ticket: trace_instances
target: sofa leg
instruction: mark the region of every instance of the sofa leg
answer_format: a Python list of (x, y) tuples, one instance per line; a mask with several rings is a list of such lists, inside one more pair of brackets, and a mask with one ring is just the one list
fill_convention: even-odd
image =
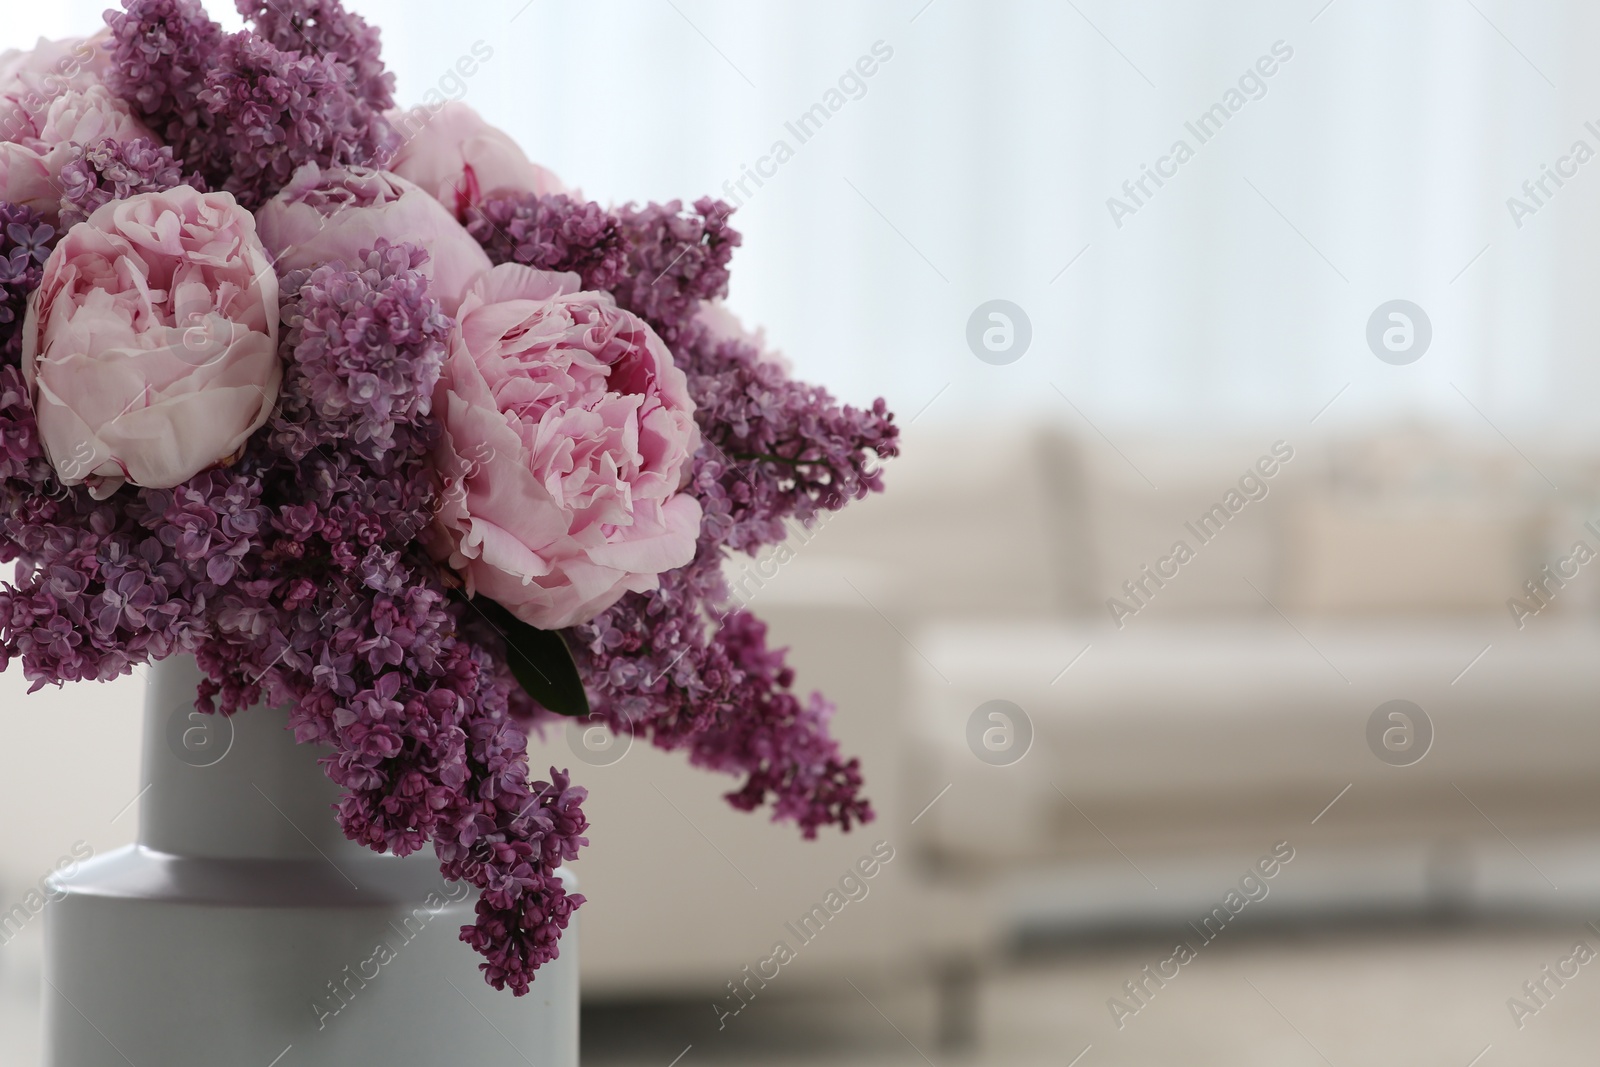
[(967, 1051), (975, 1047), (978, 1035), (978, 968), (971, 958), (957, 958), (940, 963), (935, 974), (937, 1005), (937, 1047), (948, 1054)]

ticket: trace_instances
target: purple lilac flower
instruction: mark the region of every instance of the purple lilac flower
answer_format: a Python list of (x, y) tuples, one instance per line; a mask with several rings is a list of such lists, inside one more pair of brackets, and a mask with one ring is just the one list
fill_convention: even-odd
[(629, 250), (629, 273), (613, 290), (619, 305), (645, 318), (670, 345), (676, 346), (682, 331), (689, 330), (702, 301), (726, 296), (729, 277), (728, 264), (734, 249), (742, 243), (742, 236), (727, 223), (733, 209), (723, 201), (705, 197), (696, 202), (692, 214), (683, 211), (680, 201), (619, 209), (619, 217)]
[(171, 148), (157, 145), (145, 138), (136, 138), (124, 144), (106, 137), (89, 146), (72, 145), (70, 161), (62, 168), (61, 181), (64, 191), (60, 226), (64, 230), (83, 220), (104, 204), (140, 193), (163, 191), (186, 183), (204, 192), (206, 183), (196, 174), (185, 175)]
[(394, 75), (386, 71), (380, 55), (380, 32), (359, 16), (346, 10), (338, 0), (234, 0), (239, 14), (251, 22), (256, 33), (282, 51), (317, 56), (330, 56), (347, 67), (357, 95), (370, 107), (381, 112), (394, 107)]
[[(57, 235), (53, 228), (27, 207), (0, 201), (0, 563), (10, 563), (31, 554), (63, 554), (73, 550), (74, 533), (55, 524), (61, 506), (56, 494), (54, 472), (45, 457), (20, 367), (21, 334), (28, 295), (41, 282), (41, 265)], [(41, 624), (41, 633), (52, 625), (49, 611), (35, 615), (26, 604), (18, 605), (9, 590), (0, 584), (0, 671), (19, 650), (4, 635)], [(57, 583), (46, 584), (51, 596), (70, 595), (71, 589)], [(63, 637), (63, 652), (69, 655), (74, 641)], [(41, 571), (41, 580), (48, 583), (54, 572)]]
[(187, 154), (182, 150), (206, 125), (206, 115), (198, 97), (205, 85), (207, 73), (225, 35), (219, 25), (209, 18), (199, 0), (124, 0), (125, 12), (108, 11), (104, 14), (113, 40), (111, 66), (105, 77), (110, 90), (127, 100), (162, 140), (179, 148), (180, 158)]
[(57, 235), (57, 231), (30, 208), (0, 201), (0, 355), (8, 364), (20, 359), (20, 336), (28, 296), (38, 285), (42, 277), (42, 266)]
[(356, 271), (332, 265), (288, 275), (283, 289), (295, 295), (285, 302), (281, 318), (288, 333), (283, 348), (288, 360), (278, 414), (272, 429), (274, 446), (296, 461), (315, 448), (330, 448), (342, 442), (366, 459), (376, 461), (396, 446), (395, 435), (429, 413), (433, 389), (442, 365), (450, 320), (440, 313), (430, 317), (415, 313), (425, 305), (424, 282), (419, 270), (428, 255), (416, 246), (393, 246), (382, 239)]
[(543, 270), (579, 273), (585, 290), (611, 290), (625, 274), (627, 249), (620, 220), (595, 203), (574, 200), (563, 194), (538, 195), (521, 192), (494, 194), (469, 210), (468, 230), (495, 263), (516, 262)]
[(386, 120), (356, 95), (344, 66), (331, 56), (309, 56), (279, 49), (246, 30), (224, 39), (198, 98), (211, 115), (211, 137), (200, 144), (201, 171), (216, 187), (233, 193), (243, 205), (253, 210), (283, 186), (298, 166), (311, 161), (325, 167), (377, 164), (389, 156), (399, 139)]
[(351, 69), (333, 55), (283, 49), (248, 30), (224, 37), (195, 0), (124, 0), (125, 13), (107, 12), (114, 40), (110, 87), (131, 101), (142, 118), (170, 144), (176, 157), (214, 188), (233, 193), (242, 205), (253, 210), (282, 187), (300, 164), (313, 161), (324, 167), (380, 164), (398, 145), (398, 135), (364, 94)]

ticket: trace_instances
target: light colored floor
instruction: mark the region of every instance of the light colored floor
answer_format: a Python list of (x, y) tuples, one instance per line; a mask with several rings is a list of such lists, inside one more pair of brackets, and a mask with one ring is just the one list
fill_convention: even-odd
[[(947, 1053), (934, 1046), (932, 1000), (919, 992), (872, 987), (790, 1000), (758, 1001), (720, 1032), (705, 1024), (710, 1008), (697, 1002), (586, 1013), (586, 1063), (664, 1067), (692, 1042), (679, 1067), (705, 1062), (835, 1067), (945, 1064), (1075, 1067), (1181, 1065), (1185, 1067), (1480, 1067), (1593, 1065), (1600, 1031), (1600, 960), (1579, 969), (1547, 1002), (1518, 1029), (1505, 1003), (1548, 964), (1554, 968), (1579, 940), (1600, 949), (1600, 935), (1574, 923), (1537, 928), (1434, 930), (1368, 928), (1307, 933), (1242, 933), (1236, 941), (1208, 946), (1118, 1031), (1105, 1004), (1142, 966), (1166, 955), (1154, 941), (1080, 948), (998, 967), (983, 980), (980, 996), (982, 1043), (973, 1053)], [(37, 1067), (37, 941), (26, 935), (0, 950), (0, 1065)]]

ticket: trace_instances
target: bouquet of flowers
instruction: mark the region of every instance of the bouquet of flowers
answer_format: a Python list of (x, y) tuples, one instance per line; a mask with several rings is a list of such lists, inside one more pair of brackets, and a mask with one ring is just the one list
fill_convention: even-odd
[(743, 777), (728, 802), (796, 823), (805, 836), (871, 819), (856, 760), (840, 756), (823, 697), (798, 697), (782, 651), (767, 647), (763, 622), (735, 606), (722, 574), (725, 559), (778, 543), (798, 524), (880, 488), (879, 460), (896, 454), (897, 430), (882, 400), (857, 410), (798, 380), (721, 306), (738, 237), (720, 200), (604, 208), (567, 188), (461, 102), (396, 110), (375, 29), (333, 0), (235, 0), (251, 28), (229, 36), (192, 0), (126, 0), (97, 35), (0, 54), (0, 561), (17, 563), (14, 584), (0, 586), (0, 669), (17, 659), (33, 685), (112, 678), (176, 653), (193, 653), (206, 676), (196, 708), (228, 715), (261, 703), (289, 707), (296, 740), (327, 745), (343, 833), (376, 851), (408, 854), (431, 842), (445, 876), (477, 887), (476, 923), (461, 929), (490, 985), (524, 994), (579, 903), (554, 872), (585, 843), (584, 790), (561, 771), (530, 781), (528, 731), (575, 714), (686, 753), (693, 764)]

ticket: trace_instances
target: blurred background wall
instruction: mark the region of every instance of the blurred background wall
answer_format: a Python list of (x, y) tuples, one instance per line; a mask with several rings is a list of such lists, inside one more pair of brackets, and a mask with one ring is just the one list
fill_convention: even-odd
[[(881, 817), (858, 833), (811, 842), (723, 804), (724, 783), (620, 738), (551, 734), (542, 752), (592, 788), (584, 943), (589, 1049), (608, 1062), (668, 1063), (677, 1054), (748, 1061), (1111, 1063), (1590, 1063), (1594, 977), (1560, 969), (1578, 941), (1600, 947), (1600, 869), (1595, 846), (1600, 519), (1599, 361), (1594, 358), (1600, 79), (1590, 61), (1600, 10), (1577, 0), (1178, 2), (904, 0), (869, 4), (593, 3), (366, 0), (407, 103), (433, 93), (465, 100), (594, 200), (729, 198), (744, 236), (729, 303), (810, 377), (853, 404), (886, 395), (906, 430), (884, 494), (794, 538), (792, 557), (733, 567), (808, 684), (834, 695), (844, 747), (861, 754)], [(132, 839), (139, 680), (30, 696), (17, 670), (0, 679), (0, 803), (7, 812), (0, 901), (12, 901), (81, 839), (100, 852)], [(744, 977), (879, 841), (892, 856), (769, 988)], [(102, 4), (65, 0), (7, 9), (2, 46), (86, 31)], [(6, 1043), (32, 1025), (37, 928), (0, 948)], [(468, 78), (455, 65), (481, 41), (494, 53)], [(819, 102), (829, 115), (802, 139), (795, 124)], [(1163, 971), (1180, 938), (1197, 957)]]

